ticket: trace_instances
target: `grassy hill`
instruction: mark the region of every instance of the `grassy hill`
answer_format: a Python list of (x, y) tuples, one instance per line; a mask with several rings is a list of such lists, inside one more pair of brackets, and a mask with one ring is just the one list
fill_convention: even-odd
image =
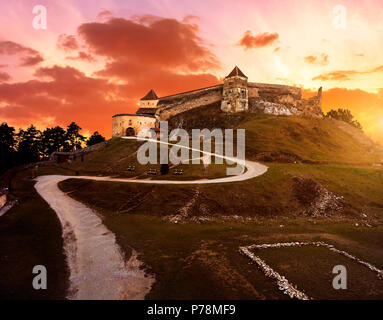
[[(193, 110), (173, 118), (171, 126), (179, 126), (182, 121), (183, 128), (190, 129), (195, 126), (212, 129), (221, 125), (246, 129), (246, 158), (264, 162), (270, 167), (266, 174), (253, 180), (228, 185), (199, 186), (197, 199), (190, 208), (190, 216), (196, 217), (218, 213), (222, 216), (238, 215), (255, 217), (260, 216), (307, 215), (360, 217), (364, 213), (379, 220), (383, 205), (383, 170), (375, 164), (382, 163), (382, 156), (378, 147), (358, 129), (337, 120), (265, 115), (261, 114), (242, 114), (228, 115), (220, 112), (217, 105), (213, 104), (199, 111)], [(104, 175), (125, 177), (150, 178), (146, 173), (149, 168), (159, 169), (159, 165), (141, 165), (137, 163), (136, 150), (142, 142), (116, 138), (101, 149), (85, 157), (84, 163), (78, 159), (70, 164), (60, 164), (62, 170), (67, 170), (68, 174), (76, 172), (80, 175)], [(176, 215), (181, 203), (186, 203), (197, 192), (196, 188), (188, 186), (151, 186), (114, 184), (122, 193), (121, 204), (116, 195), (114, 205), (124, 208), (130, 205), (123, 205), (129, 194), (151, 193), (134, 209), (136, 213), (150, 212), (156, 215)], [(185, 171), (181, 177), (172, 174), (150, 177), (154, 179), (180, 179), (185, 180), (224, 177), (226, 165), (212, 164), (207, 168), (202, 165), (178, 165)], [(87, 188), (85, 198), (99, 199), (102, 208), (104, 187), (97, 191), (101, 183), (92, 182)], [(68, 181), (67, 189), (78, 188), (77, 181)], [(132, 164), (136, 166), (136, 172), (129, 172), (125, 169)], [(326, 208), (318, 213), (320, 207)], [(107, 189), (115, 189), (111, 185)]]
[(376, 145), (361, 131), (343, 122), (326, 118), (322, 119), (290, 116), (277, 116), (262, 114), (229, 114), (221, 112), (219, 103), (213, 104), (182, 113), (169, 120), (169, 128), (182, 127), (189, 131), (194, 128), (241, 128), (246, 129), (246, 158), (266, 161), (320, 163), (367, 164), (383, 162), (382, 148)]
[(276, 117), (274, 116), (260, 115), (246, 120), (238, 127), (246, 128), (246, 142), (247, 148), (246, 153), (248, 158), (263, 159), (268, 161), (287, 162), (293, 161), (311, 163), (368, 164), (379, 163), (383, 161), (382, 153), (379, 147), (372, 142), (363, 132), (343, 122), (325, 118), (324, 119), (280, 116)]
[[(242, 128), (246, 130), (246, 158), (263, 162), (290, 163), (365, 165), (370, 165), (383, 163), (383, 157), (382, 148), (376, 145), (361, 131), (343, 122), (326, 118), (322, 119), (285, 116), (276, 116), (261, 114), (237, 114), (229, 115), (220, 111), (217, 103), (201, 108), (192, 110), (178, 115), (170, 120), (169, 124), (170, 128), (182, 127), (189, 131), (194, 128)], [(81, 175), (109, 175), (125, 177), (139, 176), (146, 179), (145, 172), (150, 168), (159, 169), (159, 165), (140, 166), (137, 161), (136, 152), (142, 142), (138, 142), (116, 138), (97, 151), (86, 156), (83, 163), (80, 158), (70, 164), (64, 164), (60, 166), (73, 173), (77, 171)], [(211, 165), (209, 174), (198, 174), (202, 167), (184, 165), (179, 167), (185, 171), (183, 178), (215, 178), (224, 175), (225, 166)], [(133, 173), (126, 170), (131, 165), (136, 165), (136, 171)]]

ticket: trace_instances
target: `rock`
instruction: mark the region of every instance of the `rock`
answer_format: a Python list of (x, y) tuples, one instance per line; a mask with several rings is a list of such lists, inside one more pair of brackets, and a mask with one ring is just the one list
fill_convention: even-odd
[(343, 198), (336, 195), (317, 182), (313, 180), (300, 177), (293, 177), (293, 194), (300, 204), (304, 206), (302, 213), (305, 215), (315, 217), (326, 217), (331, 216), (338, 212), (342, 212), (346, 207), (350, 207), (343, 199)]

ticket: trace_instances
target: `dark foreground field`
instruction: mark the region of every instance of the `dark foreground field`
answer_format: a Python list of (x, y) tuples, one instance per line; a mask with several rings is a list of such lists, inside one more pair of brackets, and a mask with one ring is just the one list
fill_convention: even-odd
[[(375, 169), (342, 167), (339, 181), (332, 181), (335, 192), (342, 189), (337, 183), (350, 180), (358, 181), (353, 188), (344, 190), (344, 195), (353, 194), (355, 199), (350, 203), (357, 208), (367, 195), (375, 195), (369, 209), (369, 217), (365, 219), (352, 215), (314, 218), (280, 211), (273, 215), (243, 215), (247, 211), (237, 212), (238, 217), (220, 217), (211, 213), (207, 215), (212, 220), (202, 223), (170, 223), (166, 216), (176, 214), (194, 192), (195, 186), (146, 186), (131, 184), (68, 179), (60, 184), (60, 188), (76, 199), (98, 211), (104, 218), (105, 225), (116, 234), (118, 242), (129, 257), (132, 247), (138, 252), (149, 272), (155, 274), (156, 282), (147, 299), (289, 299), (276, 288), (274, 281), (265, 277), (260, 270), (238, 251), (239, 246), (255, 244), (294, 241), (325, 241), (383, 269), (383, 229), (380, 223), (381, 219), (379, 196), (380, 189), (364, 181), (374, 176), (380, 181), (380, 173)], [(1, 262), (0, 280), (2, 284), (0, 294), (2, 299), (59, 299), (65, 298), (68, 285), (68, 274), (62, 249), (61, 228), (56, 215), (34, 190), (29, 172), (22, 172), (13, 180), (12, 192), (18, 195), (20, 203), (1, 218), (0, 230)], [(374, 299), (382, 297), (381, 280), (362, 266), (351, 266), (349, 272), (349, 289), (345, 292), (332, 290), (332, 266), (343, 262), (347, 266), (350, 261), (340, 261), (338, 255), (305, 248), (262, 251), (261, 256), (274, 268), (314, 298), (325, 299)], [(247, 189), (253, 184), (254, 194), (263, 201), (273, 201), (274, 197), (280, 197), (282, 202), (292, 198), (284, 183), (274, 183), (281, 166), (287, 172), (290, 165), (270, 166), (268, 174), (246, 183)], [(38, 291), (31, 289), (32, 269), (35, 264), (44, 264), (48, 270), (48, 291)], [(216, 192), (243, 190), (239, 183), (225, 186), (219, 185), (201, 190), (202, 200), (194, 205), (202, 207), (207, 198), (203, 196), (205, 191)], [(333, 167), (326, 170), (308, 166), (305, 175), (321, 172), (323, 181), (331, 180)], [(146, 192), (151, 195), (132, 210), (128, 209), (139, 192)], [(69, 173), (57, 167), (40, 168), (40, 174)], [(231, 199), (220, 195), (223, 211)], [(266, 186), (268, 182), (274, 184), (274, 194)], [(191, 208), (190, 215), (194, 214), (196, 209)], [(296, 170), (293, 164), (290, 170)]]
[[(236, 219), (224, 219), (213, 215), (208, 223), (169, 223), (167, 216), (175, 214), (184, 203), (195, 187), (177, 186), (141, 186), (104, 182), (87, 182), (87, 188), (78, 188), (87, 181), (67, 180), (59, 184), (63, 191), (69, 192), (70, 196), (88, 205), (103, 215), (105, 225), (117, 235), (118, 242), (128, 254), (132, 247), (139, 252), (149, 271), (156, 275), (156, 283), (147, 298), (152, 299), (288, 299), (277, 288), (273, 281), (265, 277), (261, 271), (245, 257), (239, 254), (238, 247), (243, 245), (292, 241), (325, 241), (383, 269), (383, 256), (381, 249), (383, 242), (383, 229), (379, 225), (379, 214), (375, 213), (376, 220), (373, 227), (358, 217), (350, 216), (337, 216), (330, 218), (314, 218), (278, 213), (273, 217), (269, 214), (264, 217), (259, 215), (250, 220), (241, 218), (242, 211)], [(293, 248), (278, 252), (261, 252), (274, 267), (316, 299), (378, 299), (383, 296), (383, 280), (379, 280), (371, 271), (359, 265), (355, 265), (333, 253), (309, 248)], [(349, 273), (350, 289), (345, 292), (334, 290), (331, 285), (333, 277), (332, 268), (338, 264), (343, 264), (350, 268)], [(129, 207), (129, 201), (143, 187), (152, 195), (131, 211), (118, 210), (118, 207)], [(206, 191), (211, 193), (215, 191), (221, 194), (221, 204), (224, 209), (228, 199), (223, 195), (224, 185), (208, 186)], [(260, 185), (271, 178), (267, 174), (256, 179)], [(278, 188), (274, 183), (275, 193), (279, 197), (283, 184)], [(351, 169), (351, 174), (357, 179), (359, 169)], [(232, 191), (237, 185), (230, 185)], [(273, 176), (273, 170), (268, 174)], [(290, 197), (286, 195), (282, 200)]]

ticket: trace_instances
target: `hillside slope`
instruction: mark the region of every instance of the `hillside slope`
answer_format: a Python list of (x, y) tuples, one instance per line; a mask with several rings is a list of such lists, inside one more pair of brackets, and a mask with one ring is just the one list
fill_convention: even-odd
[(303, 118), (298, 117), (274, 116), (260, 116), (253, 119), (249, 119), (238, 126), (246, 129), (247, 157), (253, 159), (282, 162), (330, 163), (355, 164), (372, 164), (382, 162), (382, 154), (378, 147), (361, 131), (343, 122), (329, 119)]
[[(196, 195), (191, 216), (203, 215), (208, 212), (221, 215), (264, 216), (274, 216), (292, 214), (316, 216), (318, 207), (327, 209), (318, 215), (330, 216), (342, 214), (360, 217), (362, 212), (372, 216), (381, 214), (382, 209), (383, 172), (381, 168), (370, 165), (382, 162), (378, 147), (371, 142), (362, 132), (343, 123), (327, 119), (318, 119), (297, 117), (273, 116), (262, 114), (240, 114), (228, 115), (220, 112), (216, 103), (200, 110), (193, 110), (172, 119), (171, 126), (188, 129), (233, 127), (246, 129), (246, 158), (266, 162), (269, 169), (267, 173), (255, 179), (229, 185), (201, 186), (197, 188), (190, 186), (145, 186), (115, 185), (122, 193), (121, 201), (126, 201), (127, 193), (135, 195), (150, 194), (134, 211), (138, 213), (150, 212), (160, 215), (176, 215), (178, 209)], [(167, 176), (149, 176), (144, 174), (150, 167), (159, 169), (159, 165), (140, 166), (137, 162), (136, 151), (140, 142), (116, 138), (101, 149), (85, 157), (84, 162), (78, 159), (70, 164), (62, 164), (61, 169), (76, 171), (81, 175), (106, 175), (143, 178), (180, 179), (187, 180), (219, 177), (225, 174), (225, 165), (211, 165), (207, 168), (202, 165), (182, 165), (183, 175), (179, 176), (173, 175), (173, 168)], [(105, 193), (105, 187), (100, 183), (91, 182), (97, 192)], [(92, 199), (104, 200), (102, 196), (91, 192), (87, 184)], [(136, 165), (136, 171), (130, 174), (126, 169), (131, 165)], [(176, 199), (175, 208), (169, 206)]]
[(189, 131), (194, 128), (242, 128), (246, 130), (246, 158), (262, 161), (320, 163), (357, 164), (368, 164), (381, 163), (383, 159), (382, 151), (361, 131), (343, 122), (326, 118), (322, 119), (305, 117), (277, 116), (262, 114), (227, 114), (220, 111), (219, 102), (179, 114), (169, 121), (169, 128), (183, 128)]

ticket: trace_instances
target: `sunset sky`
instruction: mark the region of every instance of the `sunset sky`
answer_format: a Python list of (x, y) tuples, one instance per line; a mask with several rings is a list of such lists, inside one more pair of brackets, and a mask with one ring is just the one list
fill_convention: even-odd
[[(350, 0), (344, 1), (321, 0), (263, 0), (187, 0), (60, 0), (0, 0), (0, 120), (18, 128), (34, 124), (41, 129), (57, 125), (64, 126), (75, 120), (87, 134), (97, 130), (107, 137), (111, 137), (111, 116), (116, 113), (135, 112), (137, 99), (145, 95), (152, 87), (160, 96), (216, 84), (236, 65), (249, 77), (249, 81), (295, 85), (303, 88), (307, 97), (323, 85), (323, 109), (338, 108), (349, 108), (363, 126), (366, 133), (378, 142), (383, 142), (383, 0)], [(36, 15), (31, 12), (36, 5), (44, 5), (47, 11), (47, 29), (33, 28), (32, 21)]]

